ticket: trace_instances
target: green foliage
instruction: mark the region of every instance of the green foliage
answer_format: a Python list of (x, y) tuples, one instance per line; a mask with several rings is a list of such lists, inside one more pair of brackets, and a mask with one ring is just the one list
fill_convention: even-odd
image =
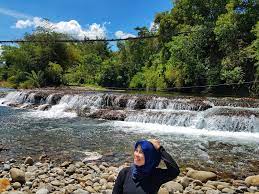
[(145, 77), (142, 72), (138, 72), (132, 79), (129, 86), (131, 88), (145, 88), (146, 86), (145, 81)]
[(45, 82), (44, 77), (44, 72), (42, 71), (41, 70), (36, 73), (33, 69), (31, 72), (32, 73), (25, 73), (27, 74), (26, 79), (27, 77), (27, 81), (29, 81), (29, 83), (33, 84), (31, 85), (38, 88), (43, 86)]
[[(32, 43), (20, 43), (16, 46), (2, 46), (3, 52), (0, 58), (0, 80), (6, 81), (16, 87), (26, 88), (48, 86), (57, 86), (62, 84), (88, 86), (94, 86), (128, 88), (144, 88), (148, 90), (161, 90), (171, 88), (187, 92), (212, 92), (221, 93), (225, 92), (236, 93), (245, 91), (254, 95), (258, 95), (259, 65), (259, 4), (257, 0), (251, 0), (247, 1), (241, 0), (176, 0), (171, 11), (156, 14), (154, 22), (159, 26), (157, 30), (150, 30), (146, 27), (135, 27), (136, 34), (140, 37), (159, 35), (159, 38), (121, 41), (117, 43), (117, 49), (111, 50), (108, 42), (61, 43), (56, 40), (71, 39), (70, 36), (59, 33), (47, 31), (39, 27), (34, 33), (24, 35), (24, 40), (41, 41)], [(246, 82), (254, 82), (249, 84)]]
[(33, 82), (30, 80), (26, 80), (25, 82), (21, 82), (19, 86), (19, 88), (26, 89), (31, 89), (35, 88), (35, 86), (34, 82)]
[(50, 62), (49, 63), (46, 73), (47, 73), (47, 76), (45, 76), (49, 79), (47, 79), (49, 83), (53, 84), (54, 85), (59, 85), (63, 83), (63, 70), (61, 66), (59, 64)]

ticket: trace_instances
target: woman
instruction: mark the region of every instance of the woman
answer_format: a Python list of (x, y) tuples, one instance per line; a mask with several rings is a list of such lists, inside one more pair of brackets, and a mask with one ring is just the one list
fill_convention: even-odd
[[(140, 140), (136, 142), (134, 152), (134, 163), (131, 167), (127, 167), (121, 170), (118, 176), (113, 189), (113, 194), (156, 194), (158, 191), (161, 185), (175, 178), (179, 175), (180, 171), (178, 166), (171, 156), (167, 153), (158, 140), (153, 139), (148, 141), (146, 140)], [(159, 164), (161, 159), (166, 163), (167, 169), (156, 168)]]

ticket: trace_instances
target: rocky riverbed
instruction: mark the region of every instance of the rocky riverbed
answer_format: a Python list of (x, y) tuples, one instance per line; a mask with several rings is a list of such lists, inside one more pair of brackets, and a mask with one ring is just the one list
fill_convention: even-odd
[[(91, 161), (93, 162), (80, 162), (66, 161), (59, 165), (55, 164), (48, 159), (44, 159), (44, 155), (38, 161), (34, 161), (31, 157), (27, 157), (23, 163), (19, 163), (14, 160), (3, 162), (0, 167), (0, 193), (5, 194), (29, 194), (33, 193), (40, 194), (47, 194), (51, 193), (56, 194), (77, 194), (100, 193), (107, 194), (112, 193), (113, 186), (119, 171), (124, 167), (128, 165), (114, 166), (105, 162)], [(186, 168), (176, 179), (165, 184), (160, 189), (159, 194), (179, 193), (192, 194), (216, 194), (227, 193), (231, 194), (238, 193), (244, 193), (248, 194), (253, 193), (259, 193), (259, 175), (248, 177), (244, 180), (223, 179), (213, 172), (204, 171), (200, 171), (190, 168)]]

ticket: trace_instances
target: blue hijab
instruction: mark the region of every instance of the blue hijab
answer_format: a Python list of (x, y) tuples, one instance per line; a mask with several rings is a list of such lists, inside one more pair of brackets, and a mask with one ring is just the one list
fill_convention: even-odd
[(134, 151), (135, 150), (136, 150), (139, 145), (140, 145), (144, 154), (145, 160), (145, 164), (141, 166), (136, 166), (138, 165), (133, 164), (132, 176), (134, 180), (141, 179), (149, 175), (159, 164), (161, 159), (161, 155), (155, 148), (152, 143), (146, 140), (140, 140), (136, 142)]

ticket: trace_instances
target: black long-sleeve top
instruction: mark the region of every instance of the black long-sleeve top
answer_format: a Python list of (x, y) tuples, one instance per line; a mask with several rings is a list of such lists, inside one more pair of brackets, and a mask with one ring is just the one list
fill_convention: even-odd
[(159, 150), (161, 153), (162, 159), (165, 163), (167, 167), (167, 169), (155, 168), (149, 176), (144, 178), (140, 180), (133, 180), (132, 176), (132, 172), (133, 168), (132, 167), (128, 167), (124, 168), (120, 171), (115, 183), (112, 194), (156, 194), (158, 191), (161, 185), (167, 182), (172, 180), (178, 176), (180, 172), (179, 168), (177, 164), (171, 156), (171, 155), (167, 153), (163, 147), (161, 146)]

